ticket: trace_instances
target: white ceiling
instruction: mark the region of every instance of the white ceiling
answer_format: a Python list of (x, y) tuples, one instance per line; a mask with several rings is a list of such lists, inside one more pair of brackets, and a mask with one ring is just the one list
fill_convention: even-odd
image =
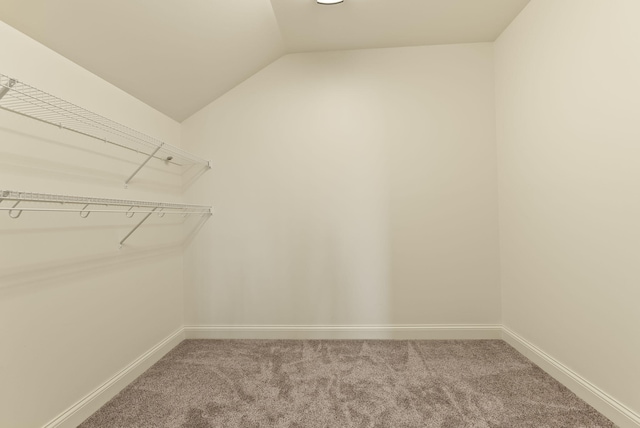
[(319, 6), (312, 0), (16, 0), (0, 0), (0, 19), (167, 115), (180, 122), (285, 53), (294, 52), (493, 41), (530, 0), (348, 0), (335, 6)]
[(287, 51), (292, 52), (372, 48), (494, 41), (530, 0), (346, 0), (341, 4), (329, 6), (316, 5), (315, 0), (271, 0), (276, 17), (282, 33)]

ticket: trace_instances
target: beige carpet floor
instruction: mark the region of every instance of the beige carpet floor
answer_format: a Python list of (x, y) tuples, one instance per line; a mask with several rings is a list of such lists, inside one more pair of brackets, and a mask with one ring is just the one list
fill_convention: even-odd
[(188, 340), (183, 342), (82, 424), (81, 428), (149, 427), (194, 428), (268, 427), (289, 428), (339, 428), (480, 427), (536, 427), (614, 427), (612, 423), (501, 340), (461, 341), (312, 341)]

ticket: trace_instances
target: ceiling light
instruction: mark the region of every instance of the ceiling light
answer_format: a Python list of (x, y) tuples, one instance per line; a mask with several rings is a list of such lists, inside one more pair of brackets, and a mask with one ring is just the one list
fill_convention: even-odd
[(332, 5), (341, 3), (345, 0), (317, 0), (317, 3), (323, 5)]

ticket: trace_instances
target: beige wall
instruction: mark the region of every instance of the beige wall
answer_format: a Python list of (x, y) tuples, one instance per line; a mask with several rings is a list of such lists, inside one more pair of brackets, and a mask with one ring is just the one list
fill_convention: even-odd
[(640, 412), (640, 259), (639, 255), (640, 221), (640, 48), (640, 3), (636, 0), (533, 0), (496, 42), (496, 91), (499, 170), (501, 243), (501, 274), (504, 324), (636, 412)]
[(500, 294), (497, 276), (497, 207), (492, 44), (474, 44), (286, 55), (183, 123), (183, 145), (212, 159), (213, 171), (191, 186), (187, 194), (189, 201), (209, 201), (217, 206), (215, 218), (205, 226), (185, 253), (186, 325), (266, 325), (449, 324), (498, 323), (500, 319)]
[(132, 225), (130, 219), (94, 214), (85, 221), (72, 214), (25, 214), (17, 221), (0, 212), (0, 426), (42, 426), (182, 325), (294, 325), (504, 324), (636, 412), (640, 411), (640, 372), (636, 369), (639, 352), (638, 222), (640, 71), (638, 17), (640, 5), (636, 0), (533, 0), (494, 45), (490, 43), (288, 55), (275, 62), (180, 125), (0, 22), (1, 73), (12, 75), (135, 128), (213, 160), (214, 169), (194, 181), (160, 165), (152, 165), (125, 191), (121, 184), (140, 158), (0, 110), (0, 189), (168, 201), (179, 201), (184, 185), (189, 202), (215, 204), (216, 216), (205, 224), (183, 253), (183, 224), (155, 217), (119, 251), (116, 244)]
[[(0, 427), (40, 427), (72, 405), (181, 326), (183, 317), (181, 226), (167, 216), (163, 219), (155, 218), (131, 237), (123, 251), (116, 245), (136, 220), (121, 215), (93, 213), (85, 221), (76, 214), (24, 212), (18, 220), (11, 220), (5, 212), (0, 212)], [(0, 110), (0, 189), (104, 197), (169, 201), (180, 201), (181, 181), (179, 172), (154, 163), (124, 190), (123, 181), (135, 168), (140, 156)], [(0, 71), (171, 143), (179, 144), (180, 125), (0, 22)]]

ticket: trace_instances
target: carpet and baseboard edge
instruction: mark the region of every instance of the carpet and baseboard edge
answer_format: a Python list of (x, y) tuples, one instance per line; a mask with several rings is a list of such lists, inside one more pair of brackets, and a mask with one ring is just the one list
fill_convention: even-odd
[(340, 326), (186, 326), (173, 333), (128, 365), (115, 375), (48, 423), (42, 428), (74, 428), (114, 396), (184, 339), (405, 339), (422, 340), (445, 339), (501, 339), (505, 341), (621, 428), (640, 428), (640, 414), (636, 413), (513, 331), (501, 325), (376, 325)]
[(125, 367), (101, 385), (46, 424), (43, 428), (75, 428), (149, 368), (171, 350), (185, 339), (184, 329), (180, 328), (157, 344)]
[(507, 327), (502, 326), (502, 339), (570, 390), (621, 428), (640, 428), (640, 415), (636, 413), (559, 361), (532, 343)]
[(410, 340), (457, 339), (461, 340), (478, 339), (501, 339), (501, 325), (495, 324), (476, 324), (472, 325), (332, 325), (248, 325), (238, 326), (224, 325), (202, 326), (185, 326), (186, 339), (333, 339), (354, 340), (363, 339), (399, 339)]

